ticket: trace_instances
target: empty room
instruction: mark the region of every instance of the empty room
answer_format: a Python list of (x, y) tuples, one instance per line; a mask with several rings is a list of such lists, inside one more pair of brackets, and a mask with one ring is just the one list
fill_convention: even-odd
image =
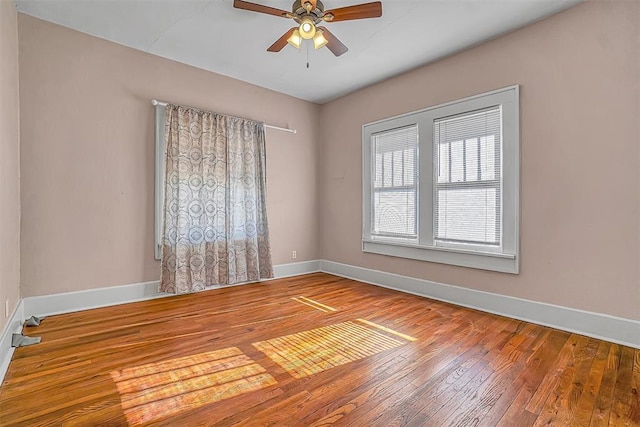
[(0, 0), (0, 426), (198, 426), (640, 426), (640, 1), (634, 0), (173, 0)]

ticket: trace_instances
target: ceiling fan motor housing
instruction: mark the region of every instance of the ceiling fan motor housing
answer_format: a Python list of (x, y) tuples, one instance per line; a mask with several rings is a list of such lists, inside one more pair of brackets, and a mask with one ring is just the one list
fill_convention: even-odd
[(295, 21), (299, 23), (305, 17), (310, 17), (316, 24), (319, 23), (324, 15), (324, 11), (325, 9), (323, 3), (319, 0), (316, 1), (316, 7), (308, 12), (305, 6), (306, 0), (295, 0), (292, 6), (292, 17)]

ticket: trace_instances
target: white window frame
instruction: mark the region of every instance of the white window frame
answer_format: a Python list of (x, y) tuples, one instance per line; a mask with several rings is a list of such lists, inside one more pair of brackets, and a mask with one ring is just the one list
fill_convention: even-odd
[(166, 162), (165, 155), (165, 129), (166, 105), (157, 104), (154, 109), (155, 127), (155, 202), (154, 231), (154, 255), (156, 260), (160, 260), (162, 252), (163, 216), (164, 190), (164, 182)]
[[(363, 125), (363, 204), (362, 247), (363, 252), (413, 259), (515, 274), (519, 274), (519, 211), (520, 163), (519, 84), (496, 90)], [(502, 190), (502, 213), (501, 246), (497, 248), (481, 245), (436, 245), (434, 239), (434, 132), (434, 120), (498, 106), (502, 108), (502, 163), (501, 168)], [(418, 225), (418, 243), (410, 243), (397, 239), (383, 239), (371, 236), (372, 192), (372, 151), (371, 136), (376, 133), (416, 124), (418, 128)]]

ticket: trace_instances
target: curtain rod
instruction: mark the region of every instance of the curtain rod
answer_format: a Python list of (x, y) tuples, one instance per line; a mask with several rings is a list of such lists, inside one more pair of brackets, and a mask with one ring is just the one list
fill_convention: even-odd
[[(268, 128), (281, 131), (288, 132), (295, 134), (297, 133), (297, 129), (292, 129), (275, 126), (273, 125), (265, 124), (265, 127)], [(155, 99), (152, 99), (150, 103), (155, 106), (159, 105), (166, 106), (169, 104), (167, 102), (159, 101)]]

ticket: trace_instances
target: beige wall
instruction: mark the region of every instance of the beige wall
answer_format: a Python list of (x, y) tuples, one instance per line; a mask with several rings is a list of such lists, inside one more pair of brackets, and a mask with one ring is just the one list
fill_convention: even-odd
[[(640, 109), (640, 2), (602, 2), (584, 4), (485, 44), (323, 105), (321, 111), (322, 126), (320, 159), (321, 255), (324, 259), (450, 284), (634, 319), (640, 319), (640, 215), (639, 211), (640, 191)], [(362, 253), (361, 248), (361, 126), (365, 123), (514, 84), (521, 84), (521, 272), (518, 276)]]
[(297, 261), (318, 258), (316, 177), (317, 105), (225, 77), (131, 49), (24, 15), (19, 15), (21, 105), (22, 159), (22, 297), (150, 281), (159, 279), (159, 264), (154, 259), (153, 220), (154, 177), (153, 110), (149, 100), (155, 98), (263, 121), (274, 125), (296, 127), (297, 135), (267, 130), (268, 207), (274, 264), (290, 263), (291, 250), (297, 250)]
[[(29, 296), (156, 280), (159, 266), (153, 258), (153, 110), (148, 101), (153, 97), (298, 128), (298, 135), (268, 132), (268, 204), (275, 264), (291, 262), (290, 250), (298, 250), (298, 261), (320, 258), (466, 287), (640, 320), (640, 119), (640, 2), (589, 2), (485, 44), (347, 96), (321, 107), (244, 83), (130, 49), (29, 17), (19, 15), (22, 155), (22, 296)], [(361, 252), (361, 124), (516, 83), (521, 85), (522, 186), (521, 197), (521, 274), (517, 276), (367, 254)]]
[(20, 145), (18, 71), (18, 44), (17, 13), (13, 2), (0, 0), (0, 331), (4, 328), (7, 321), (5, 317), (5, 302), (9, 299), (9, 316), (13, 313), (20, 296)]

